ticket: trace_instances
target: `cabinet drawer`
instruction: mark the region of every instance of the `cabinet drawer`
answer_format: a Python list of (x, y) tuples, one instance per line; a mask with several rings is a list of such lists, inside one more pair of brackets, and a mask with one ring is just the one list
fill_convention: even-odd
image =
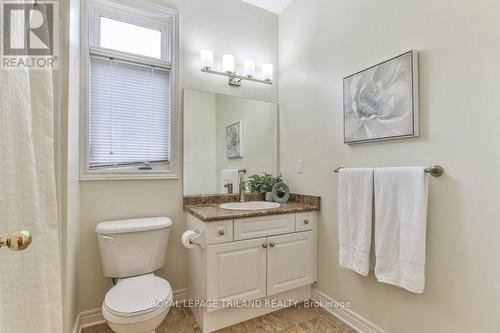
[(211, 222), (207, 223), (207, 230), (206, 228), (207, 236), (207, 244), (217, 244), (222, 243), (229, 242), (233, 240), (233, 220), (227, 220), (229, 221)]
[(297, 213), (296, 215), (295, 228), (296, 231), (305, 231), (314, 229), (316, 213), (314, 212), (305, 212), (303, 213)]
[(282, 215), (277, 215), (260, 217), (239, 219), (234, 221), (234, 239), (239, 240), (255, 238), (288, 233), (294, 232), (295, 226), (295, 214), (286, 214)]

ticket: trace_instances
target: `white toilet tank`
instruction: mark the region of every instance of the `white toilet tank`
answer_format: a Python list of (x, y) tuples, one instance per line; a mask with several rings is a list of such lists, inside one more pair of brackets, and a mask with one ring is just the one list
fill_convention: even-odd
[(102, 222), (97, 225), (95, 229), (97, 234), (104, 274), (107, 277), (118, 278), (122, 278), (146, 274), (154, 271), (164, 266), (169, 233), (169, 229), (172, 224), (171, 219), (166, 217), (155, 217), (151, 218), (143, 218)]

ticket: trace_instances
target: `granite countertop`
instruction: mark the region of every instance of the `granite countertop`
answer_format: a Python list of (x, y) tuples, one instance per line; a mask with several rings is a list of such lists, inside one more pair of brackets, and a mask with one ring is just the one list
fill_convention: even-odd
[[(216, 196), (212, 195), (208, 196), (189, 196), (184, 198), (184, 210), (204, 222), (209, 222), (242, 218), (295, 213), (299, 212), (320, 211), (320, 197), (300, 195), (301, 194), (292, 194), (289, 202), (280, 204), (278, 208), (248, 211), (238, 210), (227, 210), (219, 207), (220, 204), (226, 202), (235, 202), (238, 197), (232, 196), (223, 196), (225, 195)], [(257, 196), (248, 198), (248, 201), (261, 201), (261, 197)]]

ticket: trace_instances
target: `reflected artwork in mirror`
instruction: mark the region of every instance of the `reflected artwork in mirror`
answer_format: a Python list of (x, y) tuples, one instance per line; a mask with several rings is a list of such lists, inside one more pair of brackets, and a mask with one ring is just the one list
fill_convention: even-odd
[(239, 158), (243, 157), (242, 148), (242, 123), (241, 121), (234, 124), (230, 125), (226, 127), (226, 156), (229, 158)]
[[(248, 178), (250, 175), (267, 173), (278, 174), (278, 123), (277, 104), (263, 101), (194, 90), (184, 89), (184, 170), (183, 183), (184, 195), (211, 194), (227, 193), (231, 189), (238, 194), (240, 176)], [(246, 174), (237, 171), (246, 169)]]

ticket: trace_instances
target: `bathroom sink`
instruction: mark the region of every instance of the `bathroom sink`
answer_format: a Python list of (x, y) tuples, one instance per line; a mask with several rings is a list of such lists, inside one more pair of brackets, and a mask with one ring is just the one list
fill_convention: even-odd
[(233, 202), (221, 204), (219, 207), (223, 209), (230, 210), (247, 210), (245, 211), (258, 210), (278, 208), (280, 205), (279, 203), (262, 201), (251, 201), (247, 202)]

